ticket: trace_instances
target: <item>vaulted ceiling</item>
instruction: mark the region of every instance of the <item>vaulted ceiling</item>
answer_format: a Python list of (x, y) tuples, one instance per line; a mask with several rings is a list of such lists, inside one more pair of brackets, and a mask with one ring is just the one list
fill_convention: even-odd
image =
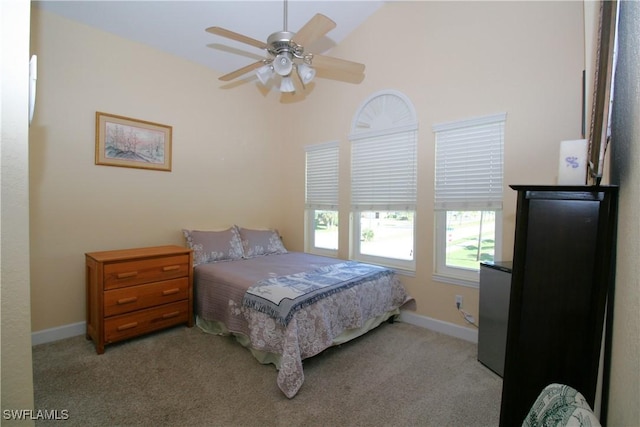
[(286, 3), (282, 1), (77, 1), (46, 1), (34, 1), (36, 7), (149, 46), (203, 65), (224, 74), (264, 58), (266, 53), (258, 48), (206, 32), (207, 27), (219, 26), (264, 42), (271, 33), (286, 29), (294, 33), (317, 13), (322, 13), (334, 21), (338, 26), (307, 48), (315, 53), (327, 53), (385, 3), (385, 1), (349, 1), (333, 0), (319, 1), (291, 0)]

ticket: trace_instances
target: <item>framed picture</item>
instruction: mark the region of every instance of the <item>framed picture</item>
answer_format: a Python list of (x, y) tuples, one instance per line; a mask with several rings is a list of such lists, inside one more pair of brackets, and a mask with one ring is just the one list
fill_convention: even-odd
[(112, 166), (147, 169), (163, 171), (171, 171), (172, 127), (166, 125), (99, 112), (96, 112), (96, 145), (95, 164)]
[(617, 20), (619, 4), (617, 0), (601, 2), (599, 29), (597, 46), (593, 104), (592, 105), (592, 116), (590, 133), (588, 145), (588, 184), (599, 185), (603, 175), (606, 150), (610, 141), (611, 129), (611, 116), (613, 100), (614, 79), (617, 56), (616, 46), (617, 42)]

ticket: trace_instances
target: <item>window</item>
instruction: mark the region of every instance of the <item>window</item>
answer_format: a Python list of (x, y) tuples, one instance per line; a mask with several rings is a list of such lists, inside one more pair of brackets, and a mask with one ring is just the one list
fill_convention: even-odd
[(415, 270), (415, 229), (417, 124), (412, 104), (404, 95), (394, 91), (386, 91), (372, 95), (360, 108), (353, 121), (351, 136), (351, 196), (353, 221), (352, 228), (352, 257), (357, 260), (376, 263), (411, 271)]
[(435, 242), (435, 275), (437, 280), (478, 287), (479, 262), (497, 260), (501, 255), (502, 203), (503, 193), (503, 156), (505, 113), (434, 126), (436, 137), (435, 212), (436, 237)]
[(339, 167), (338, 160), (339, 146), (337, 142), (317, 144), (305, 147), (306, 155), (306, 194), (305, 198), (307, 231), (306, 245), (309, 252), (333, 256), (337, 256), (338, 244), (338, 197)]
[(356, 223), (360, 229), (357, 235), (360, 237), (359, 252), (361, 256), (366, 256), (386, 258), (392, 258), (401, 261), (413, 261), (414, 239), (414, 211), (359, 211), (359, 219)]

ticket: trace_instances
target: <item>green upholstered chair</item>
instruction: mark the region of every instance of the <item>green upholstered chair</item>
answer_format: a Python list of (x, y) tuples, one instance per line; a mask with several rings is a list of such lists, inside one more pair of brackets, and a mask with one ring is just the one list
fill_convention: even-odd
[(591, 408), (582, 394), (568, 385), (557, 384), (553, 383), (544, 388), (534, 403), (522, 425), (524, 427), (562, 427), (566, 426), (585, 427), (600, 427), (601, 425)]

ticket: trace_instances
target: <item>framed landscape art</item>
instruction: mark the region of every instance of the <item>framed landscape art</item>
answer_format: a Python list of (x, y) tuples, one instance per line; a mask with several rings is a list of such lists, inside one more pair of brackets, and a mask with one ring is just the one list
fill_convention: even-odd
[(102, 165), (167, 171), (171, 171), (172, 127), (156, 123), (96, 111), (96, 144), (95, 165)]

